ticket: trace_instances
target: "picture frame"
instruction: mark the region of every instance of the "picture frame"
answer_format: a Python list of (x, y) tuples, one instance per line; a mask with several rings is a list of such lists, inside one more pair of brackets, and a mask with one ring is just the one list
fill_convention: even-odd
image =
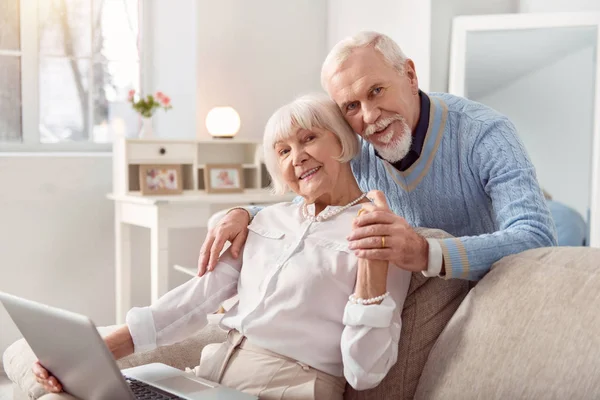
[(141, 194), (145, 196), (152, 195), (175, 195), (183, 193), (183, 187), (182, 164), (145, 164), (139, 166), (139, 177)]
[(204, 175), (205, 189), (207, 193), (239, 193), (244, 191), (244, 176), (242, 164), (207, 164), (204, 169)]

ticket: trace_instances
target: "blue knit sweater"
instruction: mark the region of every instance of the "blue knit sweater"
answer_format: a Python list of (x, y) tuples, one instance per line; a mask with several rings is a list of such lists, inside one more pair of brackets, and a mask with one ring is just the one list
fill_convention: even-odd
[(352, 168), (362, 191), (378, 189), (384, 192), (393, 211), (415, 227), (440, 228), (457, 238), (440, 240), (447, 278), (480, 279), (488, 272), (494, 262), (505, 256), (533, 248), (556, 245), (555, 228), (548, 208), (537, 181), (535, 170), (511, 122), (505, 117), (484, 105), (445, 93), (431, 93), (429, 127), (419, 159), (407, 171), (398, 171), (389, 163), (377, 157), (372, 146), (363, 140), (361, 152), (352, 162)]

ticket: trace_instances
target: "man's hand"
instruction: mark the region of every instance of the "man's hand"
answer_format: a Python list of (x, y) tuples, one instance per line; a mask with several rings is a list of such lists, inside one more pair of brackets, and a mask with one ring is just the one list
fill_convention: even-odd
[(355, 251), (356, 257), (374, 260), (386, 260), (403, 269), (413, 272), (419, 272), (427, 269), (429, 245), (426, 239), (416, 233), (403, 218), (393, 213), (387, 205), (383, 191), (370, 191), (367, 196), (375, 202), (361, 205), (367, 212), (360, 215), (354, 220), (352, 233), (348, 237), (350, 249)]
[(249, 212), (243, 209), (233, 209), (225, 215), (219, 223), (214, 228), (209, 231), (201, 249), (198, 262), (198, 276), (202, 276), (208, 271), (212, 271), (218, 262), (219, 256), (227, 241), (231, 241), (231, 253), (234, 258), (238, 257), (241, 249), (247, 239), (248, 231), (247, 227), (250, 220), (250, 216)]

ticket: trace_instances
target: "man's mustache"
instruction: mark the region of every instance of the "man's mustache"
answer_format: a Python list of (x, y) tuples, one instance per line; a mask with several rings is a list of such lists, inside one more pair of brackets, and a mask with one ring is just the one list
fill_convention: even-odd
[(405, 119), (399, 114), (395, 114), (395, 115), (381, 119), (373, 124), (368, 124), (364, 132), (364, 136), (368, 137), (379, 131), (383, 130), (389, 126), (389, 125), (395, 121), (405, 122)]

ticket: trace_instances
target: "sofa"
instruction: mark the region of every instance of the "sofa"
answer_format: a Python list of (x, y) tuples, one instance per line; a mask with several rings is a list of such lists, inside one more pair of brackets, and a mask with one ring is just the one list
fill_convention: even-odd
[[(346, 400), (405, 399), (595, 399), (600, 398), (600, 249), (577, 247), (556, 247), (531, 250), (506, 257), (494, 264), (492, 270), (476, 286), (460, 280), (427, 279), (414, 273), (402, 316), (403, 321), (398, 361), (381, 384), (374, 389), (358, 392), (347, 387)], [(158, 361), (183, 369), (197, 365), (203, 346), (225, 340), (225, 332), (213, 322), (195, 336), (176, 344), (146, 353), (133, 355), (118, 361), (119, 367), (123, 368)], [(73, 400), (68, 394), (45, 394), (32, 375), (31, 366), (36, 358), (22, 338), (9, 347), (3, 355), (5, 369), (14, 386), (14, 399)], [(109, 332), (113, 327), (98, 328), (103, 335)]]

